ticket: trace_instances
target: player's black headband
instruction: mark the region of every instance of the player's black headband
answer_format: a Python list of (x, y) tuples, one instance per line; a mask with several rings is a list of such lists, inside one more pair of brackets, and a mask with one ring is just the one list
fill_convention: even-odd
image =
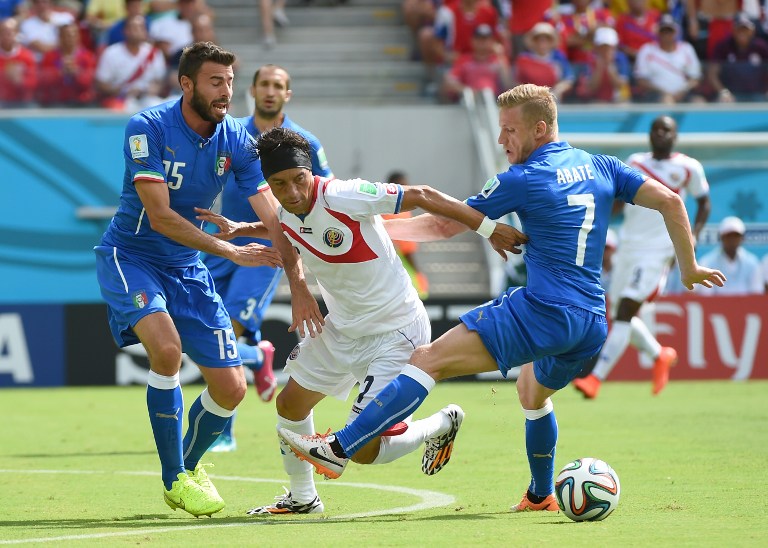
[(312, 166), (309, 155), (299, 148), (284, 146), (279, 146), (261, 156), (262, 172), (267, 181), (272, 175), (285, 170), (299, 167), (311, 170)]

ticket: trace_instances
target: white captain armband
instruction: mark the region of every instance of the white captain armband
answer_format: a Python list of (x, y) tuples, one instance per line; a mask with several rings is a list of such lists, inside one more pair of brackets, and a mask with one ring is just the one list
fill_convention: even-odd
[(494, 231), (497, 223), (486, 216), (476, 230), (478, 234), (487, 239), (490, 238)]

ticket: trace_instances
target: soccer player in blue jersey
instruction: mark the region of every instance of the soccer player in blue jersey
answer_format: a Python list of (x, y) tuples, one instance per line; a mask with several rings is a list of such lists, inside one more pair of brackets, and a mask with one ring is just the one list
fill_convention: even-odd
[[(515, 511), (559, 509), (553, 493), (555, 449), (558, 431), (550, 396), (568, 384), (579, 372), (587, 360), (599, 352), (607, 333), (604, 295), (600, 283), (601, 261), (614, 197), (661, 212), (673, 243), (685, 287), (723, 285), (725, 278), (721, 272), (699, 266), (695, 258), (691, 230), (682, 200), (672, 190), (609, 156), (589, 154), (558, 140), (556, 102), (548, 88), (525, 83), (498, 96), (500, 133), (498, 141), (504, 148), (511, 167), (488, 181), (480, 193), (466, 202), (488, 216), (479, 230), (493, 230), (494, 219), (515, 210), (529, 239), (525, 260), (528, 273), (528, 287), (512, 287), (495, 300), (478, 307), (461, 316), (461, 323), (432, 343), (417, 348), (402, 371), (349, 426), (329, 435), (301, 436), (282, 428), (278, 433), (298, 456), (311, 462), (318, 471), (332, 478), (340, 476), (350, 457), (371, 438), (418, 408), (438, 380), (499, 369), (505, 376), (511, 368), (522, 366), (516, 386), (526, 420), (525, 439), (532, 480), (521, 501), (510, 509)], [(441, 238), (461, 232), (463, 228), (454, 222), (425, 215), (406, 221), (412, 233)], [(398, 234), (390, 227), (387, 232), (400, 240), (408, 234)], [(435, 461), (450, 453), (450, 446)]]
[[(275, 347), (268, 341), (261, 339), (260, 327), (267, 309), (272, 301), (282, 274), (282, 269), (268, 266), (250, 267), (239, 266), (226, 258), (214, 255), (209, 255), (203, 259), (214, 280), (217, 292), (221, 295), (225, 306), (231, 317), (239, 352), (244, 364), (253, 370), (256, 390), (263, 401), (268, 402), (274, 397), (277, 385), (272, 368)], [(334, 177), (320, 142), (314, 135), (291, 120), (283, 111), (284, 105), (291, 100), (292, 93), (289, 74), (284, 68), (267, 63), (255, 72), (250, 92), (255, 102), (254, 115), (237, 119), (255, 139), (272, 127), (283, 127), (297, 132), (306, 138), (310, 145), (311, 151), (312, 174), (328, 178)], [(260, 220), (231, 178), (225, 186), (222, 196), (221, 212), (223, 216), (235, 221), (256, 222)], [(216, 452), (232, 451), (236, 449), (236, 442), (233, 431), (234, 415), (210, 450)], [(244, 237), (232, 241), (239, 246), (254, 242), (270, 247), (271, 241)]]
[[(322, 316), (303, 279), (299, 260), (277, 224), (274, 197), (267, 190), (259, 165), (247, 146), (253, 140), (242, 126), (227, 114), (232, 95), (234, 55), (207, 41), (186, 48), (180, 62), (179, 77), (183, 98), (135, 114), (127, 124), (123, 149), (126, 166), (119, 208), (96, 249), (97, 276), (107, 307), (112, 334), (120, 347), (141, 342), (146, 348), (150, 364), (147, 392), (149, 417), (161, 463), (165, 502), (173, 509), (180, 508), (196, 516), (219, 512), (225, 504), (198, 461), (224, 428), (247, 389), (230, 319), (214, 287), (209, 273), (199, 258), (199, 251), (223, 256), (241, 265), (278, 267), (285, 264), (293, 293), (294, 314), (291, 328), (312, 334), (321, 329)], [(194, 206), (213, 203), (230, 174), (269, 230), (275, 249), (254, 243), (238, 247), (206, 233), (195, 222)], [(199, 365), (207, 386), (189, 408), (189, 428), (182, 440), (183, 403), (179, 377), (182, 350)]]

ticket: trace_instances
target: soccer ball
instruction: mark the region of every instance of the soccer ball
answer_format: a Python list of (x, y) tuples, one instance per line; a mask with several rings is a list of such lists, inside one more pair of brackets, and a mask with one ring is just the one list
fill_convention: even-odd
[(601, 460), (593, 458), (581, 458), (568, 463), (561, 471), (555, 482), (555, 494), (560, 508), (567, 517), (575, 521), (596, 521), (604, 519), (615, 510), (618, 504), (620, 493), (620, 485), (618, 475), (608, 464)]

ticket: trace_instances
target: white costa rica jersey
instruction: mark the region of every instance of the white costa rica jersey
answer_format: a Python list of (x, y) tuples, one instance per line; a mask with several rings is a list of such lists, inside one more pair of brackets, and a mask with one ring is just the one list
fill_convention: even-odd
[[(684, 200), (687, 192), (697, 199), (708, 194), (709, 187), (701, 162), (681, 153), (673, 153), (670, 158), (661, 160), (654, 159), (651, 152), (634, 153), (627, 159), (627, 164), (663, 184), (675, 192)], [(652, 250), (672, 255), (674, 249), (661, 213), (655, 210), (626, 203), (624, 211), (624, 220), (620, 232), (620, 249), (644, 250)]]
[(278, 207), (278, 217), (285, 234), (301, 252), (302, 261), (316, 277), (333, 325), (347, 337), (356, 338), (397, 330), (412, 323), (423, 306), (384, 228), (380, 214), (399, 213), (404, 189), (400, 185), (369, 182), (361, 179), (348, 180), (326, 179), (315, 176), (314, 201), (309, 213), (302, 218)]

